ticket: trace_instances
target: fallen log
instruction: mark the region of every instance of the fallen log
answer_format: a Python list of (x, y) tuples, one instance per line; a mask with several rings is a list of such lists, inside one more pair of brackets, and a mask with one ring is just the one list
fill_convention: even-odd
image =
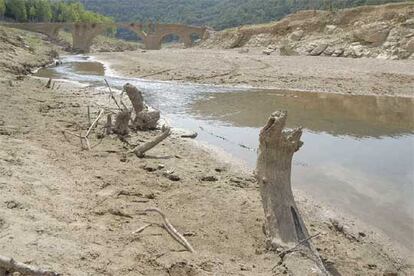
[[(12, 258), (0, 255), (0, 276), (12, 275), (11, 274), (11, 273), (18, 272), (23, 275), (40, 276), (58, 276), (59, 274), (55, 272), (51, 271), (45, 270), (21, 263), (16, 261)], [(5, 274), (8, 272), (10, 274)]]
[[(317, 272), (317, 275), (329, 275), (318, 253), (314, 248), (310, 241), (310, 237), (306, 227), (295, 202), (291, 186), (291, 173), (292, 159), (295, 152), (298, 151), (303, 144), (300, 140), (302, 133), (302, 129), (298, 128), (293, 130), (284, 130), (287, 118), (287, 112), (281, 112), (279, 111), (272, 114), (264, 128), (260, 132), (258, 157), (256, 171), (256, 175), (260, 188), (261, 197), (265, 215), (265, 231), (267, 238), (267, 245), (268, 249), (283, 253), (281, 257), (285, 265), (295, 275), (308, 275)], [(290, 249), (295, 247), (295, 251)]]
[(139, 158), (143, 158), (145, 155), (145, 153), (160, 143), (164, 140), (171, 135), (171, 128), (168, 126), (163, 126), (162, 133), (154, 138), (154, 140), (150, 141), (138, 146), (131, 151), (132, 152)]

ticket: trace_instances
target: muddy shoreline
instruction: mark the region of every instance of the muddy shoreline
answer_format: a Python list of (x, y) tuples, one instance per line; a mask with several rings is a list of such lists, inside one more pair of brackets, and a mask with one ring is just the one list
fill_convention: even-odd
[(163, 49), (159, 51), (140, 51), (117, 53), (100, 53), (91, 55), (94, 59), (105, 64), (112, 70), (126, 76), (154, 80), (233, 86), (299, 91), (337, 93), (355, 95), (372, 95), (383, 96), (414, 97), (414, 93), (412, 89), (414, 85), (414, 63), (408, 60), (402, 61), (361, 58), (362, 59), (300, 56), (271, 56), (263, 55), (260, 48), (252, 48), (249, 52), (241, 53), (237, 50), (224, 50), (196, 48), (192, 49)]
[[(175, 135), (153, 150), (146, 159), (139, 159), (134, 156), (125, 158), (125, 146), (115, 137), (106, 138), (99, 147), (90, 152), (81, 150), (76, 139), (68, 141), (62, 134), (62, 129), (78, 133), (87, 126), (86, 106), (90, 106), (94, 116), (103, 105), (109, 105), (107, 96), (93, 88), (83, 87), (67, 82), (58, 82), (55, 89), (45, 89), (46, 81), (2, 71), (0, 111), (1, 128), (0, 143), (0, 188), (2, 195), (0, 214), (0, 250), (19, 260), (60, 272), (67, 275), (109, 274), (122, 275), (213, 275), (217, 273), (227, 275), (271, 275), (279, 259), (274, 253), (265, 251), (262, 229), (263, 213), (255, 180), (250, 173), (242, 171), (231, 163), (218, 161), (211, 152)], [(344, 275), (361, 274), (372, 275), (387, 272), (411, 273), (412, 269), (405, 253), (399, 252), (379, 233), (351, 219), (343, 217), (336, 211), (330, 211), (296, 191), (296, 196), (311, 234), (322, 233), (314, 241), (322, 256), (331, 269)], [(155, 206), (165, 211), (174, 225), (186, 235), (197, 251), (194, 255), (185, 251), (161, 229), (151, 227), (141, 235), (130, 234), (146, 223), (157, 221), (157, 216), (141, 216), (138, 211), (150, 206)], [(148, 141), (158, 132), (144, 132), (133, 135), (134, 142)], [(34, 56), (28, 55), (14, 61), (22, 64)], [(179, 181), (172, 181), (167, 177), (172, 172), (179, 177)], [(207, 176), (214, 176), (215, 181), (202, 181)], [(276, 268), (280, 273), (284, 270), (282, 266)], [(49, 49), (47, 45), (40, 49)]]

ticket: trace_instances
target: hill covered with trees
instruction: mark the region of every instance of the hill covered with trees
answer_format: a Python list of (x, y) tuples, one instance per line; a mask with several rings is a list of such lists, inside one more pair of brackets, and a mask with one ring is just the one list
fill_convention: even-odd
[(103, 23), (112, 21), (111, 17), (104, 16), (98, 13), (86, 10), (84, 6), (79, 2), (69, 2), (45, 0), (0, 0), (0, 18), (4, 17), (20, 22), (90, 22)]
[(87, 8), (109, 16), (113, 16), (118, 21), (145, 21), (150, 19), (164, 23), (180, 23), (198, 25), (207, 25), (219, 30), (226, 28), (249, 24), (255, 24), (278, 20), (286, 15), (300, 10), (313, 9), (328, 9), (332, 10), (363, 5), (368, 5), (381, 4), (395, 2), (404, 2), (401, 0), (80, 0)]

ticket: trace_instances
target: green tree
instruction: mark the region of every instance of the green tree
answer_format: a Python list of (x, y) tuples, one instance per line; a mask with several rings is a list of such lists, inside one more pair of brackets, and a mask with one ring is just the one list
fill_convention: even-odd
[(18, 21), (21, 22), (25, 22), (28, 20), (26, 8), (26, 4), (24, 0), (7, 0), (6, 3), (6, 15), (13, 18)]
[(51, 4), (49, 0), (39, 0), (35, 2), (36, 12), (37, 10), (37, 20), (41, 22), (47, 22), (51, 21), (52, 17), (52, 11)]
[(0, 0), (0, 18), (4, 18), (3, 17), (6, 11), (6, 5), (5, 0)]

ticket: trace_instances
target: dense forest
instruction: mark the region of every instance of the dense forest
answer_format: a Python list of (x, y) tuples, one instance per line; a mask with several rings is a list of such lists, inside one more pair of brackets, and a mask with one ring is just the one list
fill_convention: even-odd
[(109, 16), (113, 16), (118, 21), (142, 21), (151, 20), (166, 23), (181, 23), (197, 25), (207, 25), (219, 30), (225, 28), (248, 24), (262, 23), (277, 20), (288, 14), (299, 10), (308, 9), (328, 9), (332, 10), (349, 7), (364, 5), (381, 4), (393, 2), (402, 2), (402, 0), (80, 0), (87, 8)]
[(44, 0), (0, 0), (0, 18), (4, 17), (10, 20), (14, 20), (20, 22), (90, 22), (103, 23), (112, 21), (112, 18), (104, 16), (98, 13), (89, 11), (79, 2), (72, 1), (71, 2)]

